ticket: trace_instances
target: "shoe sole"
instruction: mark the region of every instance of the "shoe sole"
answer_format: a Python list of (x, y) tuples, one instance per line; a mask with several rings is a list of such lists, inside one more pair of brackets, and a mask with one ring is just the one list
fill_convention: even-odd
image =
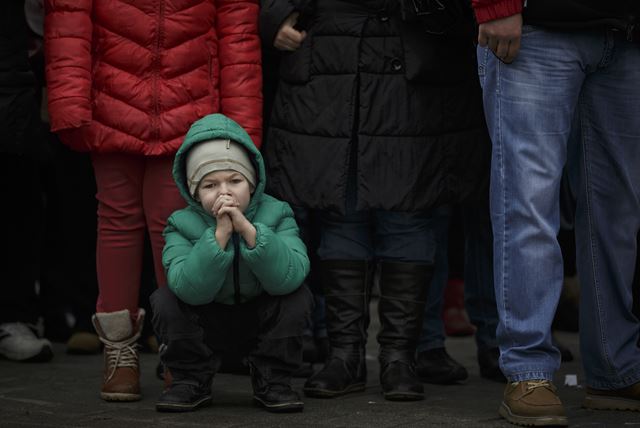
[(101, 392), (100, 396), (103, 400), (111, 402), (126, 402), (139, 401), (141, 398), (141, 394), (125, 393), (113, 393)]
[(583, 402), (583, 407), (585, 408), (597, 410), (603, 410), (640, 411), (640, 400), (628, 399), (620, 397), (611, 397), (587, 395)]
[(419, 393), (405, 392), (383, 392), (383, 396), (386, 400), (393, 401), (417, 401), (424, 400), (424, 394)]
[(254, 396), (254, 402), (268, 411), (274, 413), (287, 413), (302, 412), (305, 404), (301, 401), (295, 401), (291, 402), (274, 404), (265, 402), (259, 398)]
[(354, 384), (349, 386), (343, 390), (339, 391), (322, 389), (312, 388), (304, 388), (303, 390), (305, 395), (309, 397), (318, 398), (333, 398), (348, 394), (350, 393), (364, 391), (365, 389), (365, 384), (364, 383), (360, 384)]
[(194, 403), (185, 404), (181, 403), (156, 403), (156, 410), (159, 412), (169, 412), (173, 413), (186, 412), (190, 412), (209, 405), (212, 403), (212, 397), (205, 397)]
[(568, 426), (568, 419), (564, 416), (524, 416), (514, 415), (506, 404), (503, 403), (499, 409), (499, 414), (510, 423), (522, 426)]

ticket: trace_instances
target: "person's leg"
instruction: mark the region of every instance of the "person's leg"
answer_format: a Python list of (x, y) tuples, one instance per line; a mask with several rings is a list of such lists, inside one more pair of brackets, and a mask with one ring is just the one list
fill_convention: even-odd
[[(490, 208), (494, 239), (494, 283), (499, 317), (497, 337), (501, 352), (500, 365), (509, 381), (499, 413), (509, 421), (566, 424), (565, 412), (550, 382), (560, 363), (559, 351), (552, 344), (550, 328), (562, 286), (563, 277), (561, 252), (556, 238), (559, 227), (559, 189), (571, 124), (584, 76), (582, 52), (578, 49), (582, 33), (561, 33), (525, 25), (522, 32), (521, 48), (515, 62), (504, 65), (487, 47), (478, 49), (479, 72), (483, 93), (486, 119), (493, 146), (490, 191)], [(533, 406), (526, 400), (520, 400), (525, 396), (533, 398), (541, 405)]]
[(305, 327), (308, 323), (313, 306), (313, 296), (306, 286), (302, 285), (299, 289), (285, 296), (263, 296), (258, 307), (258, 330), (256, 347), (251, 351), (249, 359), (254, 395), (254, 399), (268, 411), (277, 412), (283, 412), (302, 411), (303, 403), (297, 393), (291, 390), (290, 380), (292, 375), (301, 365), (303, 347), (302, 338)]
[[(580, 100), (580, 122), (582, 134), (581, 164), (576, 221), (576, 236), (581, 292), (580, 328), (581, 350), (588, 387), (600, 390), (618, 390), (637, 384), (634, 408), (640, 411), (640, 349), (638, 345), (640, 333), (640, 323), (633, 313), (632, 285), (637, 255), (637, 236), (640, 226), (640, 125), (638, 119), (640, 112), (640, 51), (637, 46), (625, 40), (623, 36), (613, 32), (603, 32), (590, 41), (599, 43), (601, 55), (600, 67), (588, 74)], [(586, 404), (599, 409), (598, 402), (606, 401), (588, 392)], [(620, 401), (620, 407), (610, 402), (611, 408), (624, 408), (631, 405)]]
[(331, 347), (331, 353), (323, 369), (309, 378), (305, 384), (305, 395), (322, 398), (330, 398), (364, 389), (366, 382), (365, 346), (369, 321), (369, 304), (371, 288), (372, 259), (371, 224), (369, 212), (358, 212), (350, 210), (346, 215), (324, 211), (319, 213), (321, 232), (320, 244), (318, 249), (320, 280), (324, 288), (327, 331)]
[(167, 286), (165, 272), (162, 263), (162, 252), (165, 243), (162, 235), (168, 218), (173, 212), (186, 206), (186, 202), (180, 194), (172, 176), (173, 157), (150, 157), (145, 160), (145, 167), (142, 192), (143, 198), (144, 213), (153, 255), (154, 269), (158, 287)]
[(138, 297), (142, 258), (145, 223), (142, 202), (142, 191), (144, 168), (144, 158), (125, 154), (92, 154), (92, 161), (96, 178), (98, 206), (97, 267), (99, 291), (97, 306), (97, 312), (113, 312), (125, 309), (134, 317), (138, 309)]
[(430, 213), (422, 212), (409, 213), (403, 212), (377, 211), (375, 225), (375, 254), (380, 263), (380, 297), (379, 304), (380, 330), (377, 338), (380, 345), (380, 379), (385, 398), (391, 400), (412, 400), (423, 399), (423, 386), (415, 372), (415, 352), (422, 326), (426, 300), (433, 273), (433, 268), (436, 249), (433, 220)]
[(432, 220), (436, 246), (434, 261), (434, 273), (430, 284), (424, 284), (428, 291), (422, 324), (422, 331), (417, 345), (416, 364), (416, 373), (423, 382), (437, 384), (451, 384), (465, 380), (468, 376), (467, 370), (450, 356), (445, 349), (445, 329), (442, 314), (445, 288), (447, 285), (449, 273), (448, 256), (448, 233), (451, 211), (450, 207), (442, 207), (434, 211)]
[(305, 281), (305, 283), (314, 296), (314, 307), (310, 321), (310, 325), (305, 329), (304, 338), (304, 361), (310, 363), (308, 366), (303, 366), (299, 371), (303, 373), (312, 369), (311, 364), (315, 362), (324, 362), (329, 352), (329, 345), (326, 328), (324, 295), (322, 289), (319, 272), (319, 259), (317, 255), (317, 250), (319, 242), (319, 225), (317, 219), (317, 213), (310, 209), (300, 206), (292, 206), (296, 221), (298, 225), (300, 233), (300, 237), (305, 244), (311, 265), (311, 269)]
[(37, 276), (38, 242), (41, 235), (42, 200), (40, 190), (40, 177), (37, 159), (31, 156), (2, 153), (3, 164), (0, 170), (0, 192), (7, 204), (0, 212), (0, 220), (6, 227), (3, 233), (3, 243), (8, 249), (0, 260), (0, 268), (3, 273), (3, 279), (0, 283), (0, 355), (11, 360), (22, 361), (48, 361), (53, 357), (52, 347), (48, 340), (38, 338), (30, 325), (35, 325), (38, 319), (35, 283)]
[(138, 305), (145, 222), (142, 205), (142, 183), (144, 171), (144, 158), (125, 154), (92, 154), (92, 161), (96, 178), (98, 206), (97, 269), (99, 292), (93, 323), (104, 346), (105, 359), (104, 376), (101, 397), (108, 401), (134, 401), (141, 399), (139, 378), (138, 352), (134, 345), (140, 335), (145, 313)]
[(443, 294), (448, 280), (448, 236), (449, 218), (450, 214), (447, 210), (434, 215), (433, 221), (436, 246), (434, 261), (434, 272), (431, 284), (424, 284), (428, 289), (428, 294), (423, 323), (422, 330), (417, 349), (419, 353), (425, 351), (444, 347), (445, 341), (444, 325), (442, 319)]
[(503, 64), (486, 48), (479, 49), (481, 80), (484, 84), (485, 112), (493, 144), (490, 200), (494, 239), (494, 273), (496, 297), (500, 319), (497, 333), (501, 351), (501, 367), (511, 382), (532, 379), (551, 379), (559, 364), (559, 355), (551, 342), (550, 327), (562, 284), (562, 258), (556, 237), (559, 226), (559, 185), (566, 154), (566, 145), (573, 115), (584, 74), (576, 57), (573, 38), (561, 33), (550, 32), (536, 27), (525, 26), (522, 38), (522, 48), (516, 61), (508, 65)]
[[(163, 392), (156, 403), (156, 410), (161, 411), (171, 411), (175, 412), (190, 411), (211, 403), (211, 382), (219, 366), (220, 358), (214, 358), (214, 352), (205, 344), (204, 331), (195, 310), (178, 299), (168, 287), (164, 287), (155, 291), (150, 298), (153, 311), (153, 326), (162, 345), (160, 358), (166, 370), (170, 373), (171, 379), (170, 385)], [(224, 322), (228, 321), (221, 318), (217, 321)], [(215, 308), (210, 308), (213, 314)]]
[(481, 376), (493, 380), (504, 382), (505, 378), (499, 367), (499, 352), (496, 334), (498, 322), (498, 316), (494, 284), (493, 265), (493, 240), (492, 229), (489, 211), (489, 198), (488, 197), (463, 205), (462, 212), (465, 234), (465, 267), (464, 271), (465, 289), (465, 304), (472, 324), (476, 326), (475, 338), (477, 347), (477, 355)]

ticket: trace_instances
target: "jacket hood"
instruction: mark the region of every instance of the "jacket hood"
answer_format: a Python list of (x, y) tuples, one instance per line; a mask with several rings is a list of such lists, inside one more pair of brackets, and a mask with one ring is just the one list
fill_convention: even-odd
[(216, 139), (229, 139), (243, 146), (248, 153), (256, 172), (256, 186), (248, 206), (244, 214), (248, 219), (252, 219), (257, 207), (257, 203), (264, 192), (266, 177), (263, 159), (261, 154), (254, 144), (251, 138), (241, 126), (231, 119), (221, 114), (210, 114), (193, 123), (186, 135), (184, 141), (176, 154), (173, 166), (173, 177), (182, 196), (190, 206), (204, 213), (201, 204), (190, 195), (186, 175), (186, 160), (188, 152), (196, 145), (201, 142)]

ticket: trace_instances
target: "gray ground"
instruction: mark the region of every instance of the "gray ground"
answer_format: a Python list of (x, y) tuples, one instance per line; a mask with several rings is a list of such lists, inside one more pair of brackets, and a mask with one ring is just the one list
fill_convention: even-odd
[[(53, 362), (46, 364), (22, 364), (4, 360), (0, 361), (0, 427), (191, 427), (299, 427), (404, 427), (433, 426), (506, 427), (511, 426), (499, 418), (496, 412), (501, 399), (503, 385), (479, 378), (473, 338), (456, 338), (447, 340), (449, 352), (469, 369), (470, 377), (466, 384), (453, 386), (425, 385), (426, 399), (420, 402), (406, 403), (388, 402), (381, 398), (378, 376), (375, 340), (370, 340), (368, 357), (369, 381), (366, 391), (331, 400), (305, 398), (305, 411), (300, 414), (278, 415), (270, 414), (252, 404), (250, 381), (248, 377), (224, 374), (217, 375), (214, 384), (214, 402), (212, 406), (193, 413), (183, 414), (162, 414), (155, 411), (154, 402), (163, 384), (153, 375), (157, 360), (155, 355), (143, 354), (141, 359), (144, 400), (133, 403), (105, 403), (98, 396), (102, 360), (101, 356), (73, 356), (65, 354), (63, 344), (56, 344)], [(575, 362), (563, 364), (556, 380), (570, 419), (571, 426), (608, 427), (640, 427), (640, 413), (626, 412), (591, 411), (580, 408), (584, 392), (582, 388), (562, 386), (566, 374), (577, 374), (579, 384), (583, 384), (577, 334), (560, 334), (558, 338), (570, 347), (576, 357)], [(295, 379), (294, 386), (301, 391), (303, 379)], [(375, 338), (373, 324), (370, 338)]]

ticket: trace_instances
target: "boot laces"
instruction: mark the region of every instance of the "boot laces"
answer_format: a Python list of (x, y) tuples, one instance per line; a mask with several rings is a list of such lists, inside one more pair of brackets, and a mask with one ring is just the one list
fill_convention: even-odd
[(103, 342), (105, 346), (104, 350), (108, 368), (109, 368), (109, 374), (104, 382), (108, 382), (114, 375), (117, 368), (122, 367), (127, 367), (138, 368), (138, 359), (139, 359), (137, 351), (138, 347), (136, 342), (140, 335), (139, 331), (130, 338), (120, 341), (112, 341), (102, 337), (100, 337), (101, 342)]
[(525, 381), (527, 391), (531, 391), (536, 389), (539, 388), (546, 388), (552, 391), (556, 391), (554, 387), (549, 380), (527, 380), (529, 381)]

